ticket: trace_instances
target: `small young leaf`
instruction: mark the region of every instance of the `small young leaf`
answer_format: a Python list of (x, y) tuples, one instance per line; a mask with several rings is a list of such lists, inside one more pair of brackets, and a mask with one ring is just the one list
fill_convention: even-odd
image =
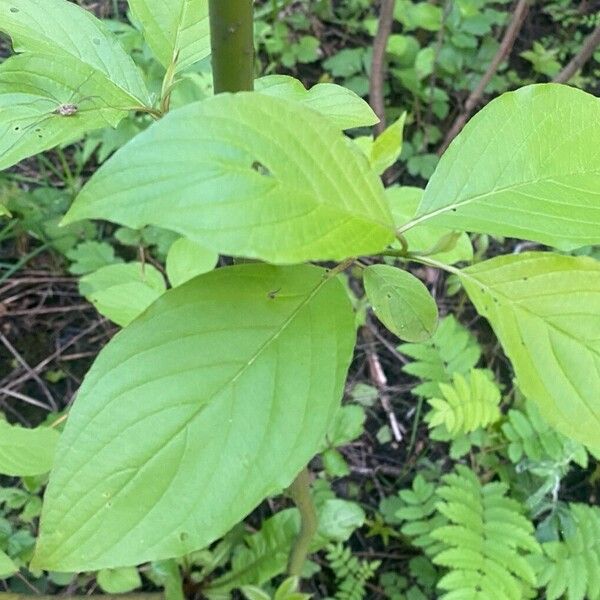
[(140, 587), (142, 583), (140, 575), (136, 567), (124, 567), (117, 569), (103, 569), (98, 572), (97, 577), (98, 584), (103, 591), (109, 594), (120, 594), (132, 591)]
[(427, 187), (417, 214), (405, 227), (425, 222), (455, 229), (528, 239), (563, 249), (568, 249), (600, 243), (600, 206), (598, 202), (598, 190), (600, 186), (600, 164), (598, 156), (600, 145), (600, 128), (589, 125), (600, 120), (600, 99), (575, 88), (553, 84), (529, 86), (503, 95), (491, 102), (471, 120), (445, 153)]
[(17, 566), (13, 561), (4, 551), (0, 550), (0, 579), (5, 579), (15, 574), (19, 570)]
[(74, 248), (67, 252), (67, 258), (73, 261), (69, 268), (70, 273), (77, 275), (83, 275), (92, 272), (109, 265), (121, 263), (122, 259), (116, 257), (114, 249), (108, 242), (86, 241), (79, 244)]
[(536, 402), (542, 416), (562, 433), (599, 451), (600, 445), (600, 263), (590, 258), (565, 256), (549, 253), (530, 252), (517, 255), (502, 256), (479, 263), (460, 272), (460, 277), (467, 292), (479, 312), (490, 322), (514, 367), (520, 388), (526, 397)]
[(146, 41), (163, 67), (167, 68), (175, 62), (175, 73), (179, 72), (209, 55), (211, 50), (210, 41), (208, 6), (208, 0), (171, 0), (167, 2), (159, 0), (128, 0), (133, 16), (141, 23)]
[(271, 596), (263, 590), (256, 586), (249, 585), (241, 587), (241, 591), (245, 597), (249, 600), (271, 600)]
[(406, 118), (406, 112), (404, 112), (398, 120), (384, 130), (374, 141), (371, 150), (370, 161), (374, 169), (378, 174), (382, 174), (396, 162), (402, 150), (404, 125)]
[(129, 565), (188, 554), (223, 535), (268, 495), (285, 489), (320, 447), (332, 417), (339, 405), (355, 341), (354, 317), (346, 291), (339, 279), (326, 277), (326, 270), (311, 266), (280, 268), (257, 263), (214, 270), (164, 294), (157, 302), (104, 347), (82, 385), (61, 438), (61, 448), (46, 492), (34, 567), (68, 571), (80, 571)]
[(353, 532), (364, 524), (365, 516), (364, 510), (356, 503), (341, 499), (333, 498), (326, 501), (319, 513), (319, 535), (324, 537), (329, 541), (335, 541), (342, 542), (347, 540)]
[(213, 251), (208, 249), (197, 243), (182, 237), (172, 244), (167, 255), (166, 262), (166, 269), (168, 278), (172, 286), (176, 287), (199, 275), (209, 272), (215, 267), (218, 261), (218, 254)]
[(108, 265), (83, 277), (79, 283), (80, 293), (88, 299), (96, 308), (98, 312), (120, 326), (126, 326), (144, 311), (158, 298), (165, 292), (166, 288), (164, 280), (160, 272), (150, 264), (133, 263)]
[(383, 265), (372, 265), (365, 269), (364, 274), (365, 291), (373, 307), (374, 314), (387, 328), (401, 339), (411, 342), (420, 342), (430, 338), (436, 329), (438, 316), (437, 306), (424, 284), (408, 272), (391, 266)]
[(307, 91), (301, 81), (286, 75), (270, 75), (255, 80), (255, 91), (267, 95), (300, 102), (327, 117), (329, 121), (343, 130), (374, 125), (378, 122), (378, 118), (368, 104), (356, 94), (347, 88), (335, 84), (327, 83), (318, 84)]
[[(380, 180), (369, 167), (367, 161), (325, 117), (298, 103), (257, 93), (241, 93), (236, 95), (222, 94), (174, 111), (135, 138), (106, 162), (83, 189), (65, 218), (69, 222), (89, 217), (104, 218), (138, 229), (148, 224), (158, 225), (177, 232), (219, 253), (260, 259), (275, 263), (293, 263), (311, 260), (342, 260), (350, 256), (380, 252), (393, 238), (393, 225)], [(165, 210), (165, 198), (169, 198), (173, 210)]]
[[(465, 261), (470, 262), (473, 258), (473, 247), (468, 235), (462, 231), (451, 249), (439, 249), (439, 241), (456, 232), (450, 229), (426, 223), (412, 227), (403, 233), (405, 239), (411, 252), (424, 253), (436, 260), (449, 264)], [(395, 223), (398, 229), (411, 220), (414, 216), (422, 199), (424, 191), (420, 188), (404, 186), (393, 186), (386, 189), (386, 196), (390, 205)]]
[(46, 473), (51, 469), (59, 436), (58, 430), (42, 426), (32, 429), (28, 429), (18, 426), (11, 425), (4, 420), (0, 420), (0, 473), (4, 475), (17, 476), (32, 476)]

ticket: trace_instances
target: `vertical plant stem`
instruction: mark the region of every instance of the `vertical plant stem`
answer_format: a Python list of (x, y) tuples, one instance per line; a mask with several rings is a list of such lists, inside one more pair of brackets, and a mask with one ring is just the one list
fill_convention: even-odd
[(209, 7), (214, 87), (216, 93), (228, 92), (249, 91), (253, 90), (254, 68), (253, 11), (253, 0), (209, 0)]
[(293, 500), (300, 512), (301, 518), (301, 525), (299, 534), (295, 541), (291, 551), (288, 563), (288, 573), (292, 576), (300, 576), (304, 564), (308, 556), (311, 542), (317, 530), (318, 523), (316, 510), (314, 505), (310, 491), (310, 475), (308, 469), (304, 468), (298, 475), (287, 491)]
[(376, 136), (383, 132), (386, 126), (385, 115), (385, 110), (384, 87), (386, 72), (386, 57), (385, 59), (387, 45), (392, 29), (395, 5), (395, 0), (382, 0), (381, 5), (377, 32), (373, 44), (373, 55), (371, 68), (370, 87), (370, 103), (373, 110), (381, 121), (375, 126), (374, 131)]

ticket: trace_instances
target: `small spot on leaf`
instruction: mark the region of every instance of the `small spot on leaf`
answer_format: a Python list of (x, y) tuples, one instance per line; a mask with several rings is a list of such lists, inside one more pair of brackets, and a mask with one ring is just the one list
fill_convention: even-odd
[(19, 11), (19, 9), (15, 7), (11, 7), (10, 10), (10, 12), (14, 13), (18, 13)]
[(271, 172), (270, 171), (265, 165), (258, 161), (254, 161), (251, 166), (251, 168), (260, 174), (266, 176), (272, 176)]

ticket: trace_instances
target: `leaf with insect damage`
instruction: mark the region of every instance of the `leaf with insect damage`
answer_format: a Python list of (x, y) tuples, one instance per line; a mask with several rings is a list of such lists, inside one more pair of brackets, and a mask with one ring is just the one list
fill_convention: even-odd
[(370, 168), (367, 160), (327, 118), (296, 102), (252, 92), (234, 94), (222, 94), (173, 111), (130, 142), (103, 165), (83, 189), (65, 218), (65, 223), (86, 218), (104, 218), (137, 229), (150, 224), (173, 230), (218, 253), (256, 258), (275, 263), (296, 263), (311, 260), (342, 260), (350, 256), (378, 253), (394, 239), (392, 219), (379, 178)]
[(80, 571), (129, 565), (188, 554), (222, 536), (269, 494), (281, 492), (320, 448), (331, 420), (339, 406), (355, 340), (354, 314), (342, 282), (316, 266), (275, 267), (259, 263), (220, 268), (168, 291), (103, 349), (83, 383), (62, 436), (45, 500), (35, 567), (64, 571)]
[(179, 72), (208, 56), (211, 52), (208, 10), (208, 0), (172, 0), (168, 2), (161, 0), (128, 0), (133, 15), (141, 24), (146, 41), (161, 64), (166, 68), (175, 65), (175, 72)]

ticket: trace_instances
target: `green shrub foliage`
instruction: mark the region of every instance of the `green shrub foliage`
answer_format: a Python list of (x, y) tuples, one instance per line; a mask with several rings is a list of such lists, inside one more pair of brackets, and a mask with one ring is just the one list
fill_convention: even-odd
[[(600, 263), (595, 258), (563, 253), (600, 242), (600, 127), (600, 100), (575, 88), (553, 84), (530, 85), (498, 97), (475, 115), (441, 158), (415, 208), (394, 211), (378, 175), (400, 152), (402, 118), (378, 145), (351, 143), (343, 130), (376, 123), (372, 110), (357, 95), (331, 83), (308, 90), (290, 78), (263, 81), (254, 92), (220, 95), (170, 108), (171, 94), (185, 71), (209, 54), (207, 0), (176, 1), (179, 10), (167, 10), (160, 0), (130, 0), (148, 45), (166, 72), (160, 96), (155, 99), (126, 49), (103, 22), (68, 0), (0, 0), (0, 31), (11, 39), (15, 54), (0, 64), (0, 168), (5, 169), (24, 159), (136, 114), (155, 121), (126, 131), (128, 142), (105, 162), (78, 193), (62, 225), (105, 219), (120, 225), (119, 236), (131, 244), (131, 230), (170, 232), (168, 245), (182, 238), (170, 255), (168, 274), (174, 287), (167, 291), (161, 274), (134, 264), (118, 264), (104, 251), (90, 274), (88, 257), (82, 289), (108, 317), (125, 327), (101, 352), (84, 381), (60, 439), (45, 498), (33, 568), (61, 572), (117, 568), (189, 554), (216, 541), (268, 496), (281, 492), (322, 446), (341, 399), (355, 341), (356, 319), (340, 274), (362, 256), (394, 263), (367, 269), (365, 280), (369, 301), (383, 324), (410, 343), (399, 350), (416, 360), (404, 370), (425, 380), (413, 390), (432, 404), (431, 422), (463, 435), (498, 420), (499, 391), (476, 366), (481, 352), (475, 340), (450, 316), (434, 332), (438, 313), (423, 284), (400, 269), (411, 261), (453, 273), (478, 311), (491, 325), (512, 365), (519, 388), (554, 430), (597, 453), (600, 449)], [(525, 598), (537, 582), (526, 555), (540, 552), (530, 524), (500, 482), (482, 483), (464, 467), (458, 467), (436, 491), (420, 480), (405, 500), (412, 535), (447, 572), (438, 583), (446, 600)], [(447, 256), (470, 232), (523, 239), (556, 249), (502, 255), (461, 269)], [(595, 594), (592, 551), (582, 563), (575, 549), (591, 547), (586, 533), (544, 549), (550, 565), (587, 574), (588, 590)], [(430, 3), (402, 2), (398, 14), (407, 30), (439, 31), (444, 11)], [(532, 442), (514, 414), (506, 424), (513, 459), (535, 454), (536, 444), (565, 446), (547, 432)], [(572, 598), (582, 597), (584, 582), (544, 574), (554, 598), (568, 588)], [(439, 231), (440, 239), (429, 249), (417, 244), (410, 230)], [(289, 61), (311, 61), (315, 44), (304, 38)], [(431, 48), (419, 53), (419, 78), (432, 74), (434, 57)], [(255, 262), (212, 270), (218, 253)], [(201, 257), (199, 265), (181, 263), (181, 246)], [(593, 524), (592, 513), (574, 507), (573, 520)], [(328, 68), (347, 71), (338, 54)], [(356, 580), (364, 583), (372, 573), (365, 568)], [(328, 269), (305, 263), (338, 262)], [(394, 37), (393, 48), (412, 42)], [(399, 64), (394, 76), (407, 79)]]

